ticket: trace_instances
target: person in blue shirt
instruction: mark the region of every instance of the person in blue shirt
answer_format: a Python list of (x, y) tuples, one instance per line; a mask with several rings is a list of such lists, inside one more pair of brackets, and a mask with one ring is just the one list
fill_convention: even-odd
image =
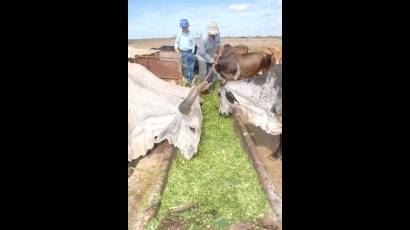
[(175, 50), (177, 53), (181, 53), (181, 61), (182, 63), (185, 67), (183, 73), (184, 76), (188, 82), (189, 85), (192, 85), (192, 81), (194, 76), (194, 70), (195, 58), (194, 54), (195, 48), (195, 41), (194, 36), (189, 29), (189, 23), (187, 19), (182, 19), (180, 22), (180, 27), (183, 29), (177, 34), (175, 42)]
[[(220, 34), (217, 23), (213, 21), (208, 23), (208, 27), (206, 33), (201, 34), (200, 45), (198, 49), (197, 56), (199, 71), (200, 79), (203, 80), (206, 76), (210, 70), (210, 69), (215, 62), (214, 58), (216, 50), (219, 48), (221, 43)], [(214, 75), (215, 74), (211, 73), (208, 79), (209, 83), (214, 81)], [(209, 88), (209, 90), (212, 94), (213, 90), (213, 84)]]

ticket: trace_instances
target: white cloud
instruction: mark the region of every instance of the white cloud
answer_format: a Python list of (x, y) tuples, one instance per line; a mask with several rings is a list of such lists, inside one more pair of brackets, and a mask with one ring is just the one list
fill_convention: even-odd
[(248, 9), (250, 6), (250, 4), (244, 3), (240, 4), (232, 4), (227, 8), (234, 11), (242, 11)]
[(180, 30), (179, 25), (180, 18), (188, 18), (193, 33), (197, 34), (205, 32), (209, 21), (216, 21), (219, 25), (222, 36), (239, 36), (272, 35), (282, 35), (282, 11), (281, 7), (277, 8), (276, 5), (282, 0), (256, 0), (251, 4), (249, 0), (245, 0), (241, 4), (231, 5), (222, 3), (218, 4), (201, 4), (193, 6), (172, 6), (165, 12), (162, 10), (155, 10), (155, 4), (151, 5), (152, 9), (148, 9), (144, 11), (139, 10), (135, 13), (129, 14), (128, 31), (129, 38), (173, 37)]

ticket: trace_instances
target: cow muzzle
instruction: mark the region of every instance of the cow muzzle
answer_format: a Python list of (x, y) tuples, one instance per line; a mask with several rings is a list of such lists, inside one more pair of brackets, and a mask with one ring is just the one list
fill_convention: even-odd
[(184, 158), (187, 160), (191, 160), (193, 157), (195, 153), (195, 148), (193, 146), (189, 146), (187, 150), (184, 152), (183, 153)]
[(222, 111), (219, 112), (221, 116), (222, 114), (224, 117), (228, 117), (232, 114), (228, 112), (220, 112)]

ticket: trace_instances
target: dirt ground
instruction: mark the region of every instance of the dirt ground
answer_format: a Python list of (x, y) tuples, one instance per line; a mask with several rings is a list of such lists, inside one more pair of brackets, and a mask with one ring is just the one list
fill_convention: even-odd
[[(221, 38), (222, 44), (229, 44), (234, 45), (243, 44), (249, 47), (251, 51), (256, 49), (260, 49), (270, 47), (275, 47), (282, 48), (282, 39), (274, 37), (245, 37), (243, 38)], [(175, 41), (173, 38), (161, 38), (157, 39), (128, 39), (128, 46), (141, 49), (150, 48), (157, 48), (164, 45), (169, 46), (173, 46)], [(196, 44), (199, 44), (199, 38), (196, 39)]]
[(250, 134), (250, 135), (256, 146), (256, 149), (263, 162), (265, 167), (274, 181), (275, 186), (277, 187), (280, 194), (282, 194), (282, 160), (280, 159), (275, 160), (271, 157), (272, 151), (276, 151), (279, 145), (279, 136), (274, 136), (266, 133), (259, 127), (253, 125), (249, 123), (246, 119), (242, 118), (242, 120)]
[(165, 158), (163, 153), (165, 148), (169, 148), (169, 143), (163, 142), (147, 153), (147, 155), (128, 164), (128, 221), (129, 229), (143, 229), (144, 220), (137, 216), (141, 212), (149, 209), (151, 204), (149, 202), (148, 193), (153, 190), (153, 186), (161, 179), (160, 175), (164, 169), (160, 167)]

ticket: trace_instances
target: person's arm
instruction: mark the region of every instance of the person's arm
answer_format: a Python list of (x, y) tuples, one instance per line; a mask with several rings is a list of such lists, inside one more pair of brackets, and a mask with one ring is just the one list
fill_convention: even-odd
[(179, 48), (180, 38), (180, 34), (178, 33), (176, 37), (175, 43), (174, 47), (175, 45), (175, 50), (178, 54), (179, 52)]
[(200, 46), (198, 50), (199, 55), (205, 59), (207, 63), (213, 63), (214, 61), (214, 60), (211, 56), (206, 53), (206, 43), (207, 39), (206, 36), (201, 36), (201, 42)]
[(201, 33), (200, 40), (200, 46), (198, 48), (197, 54), (201, 55), (200, 56), (205, 58), (205, 54), (206, 50), (205, 47), (206, 45), (204, 39), (203, 40), (203, 36)]

